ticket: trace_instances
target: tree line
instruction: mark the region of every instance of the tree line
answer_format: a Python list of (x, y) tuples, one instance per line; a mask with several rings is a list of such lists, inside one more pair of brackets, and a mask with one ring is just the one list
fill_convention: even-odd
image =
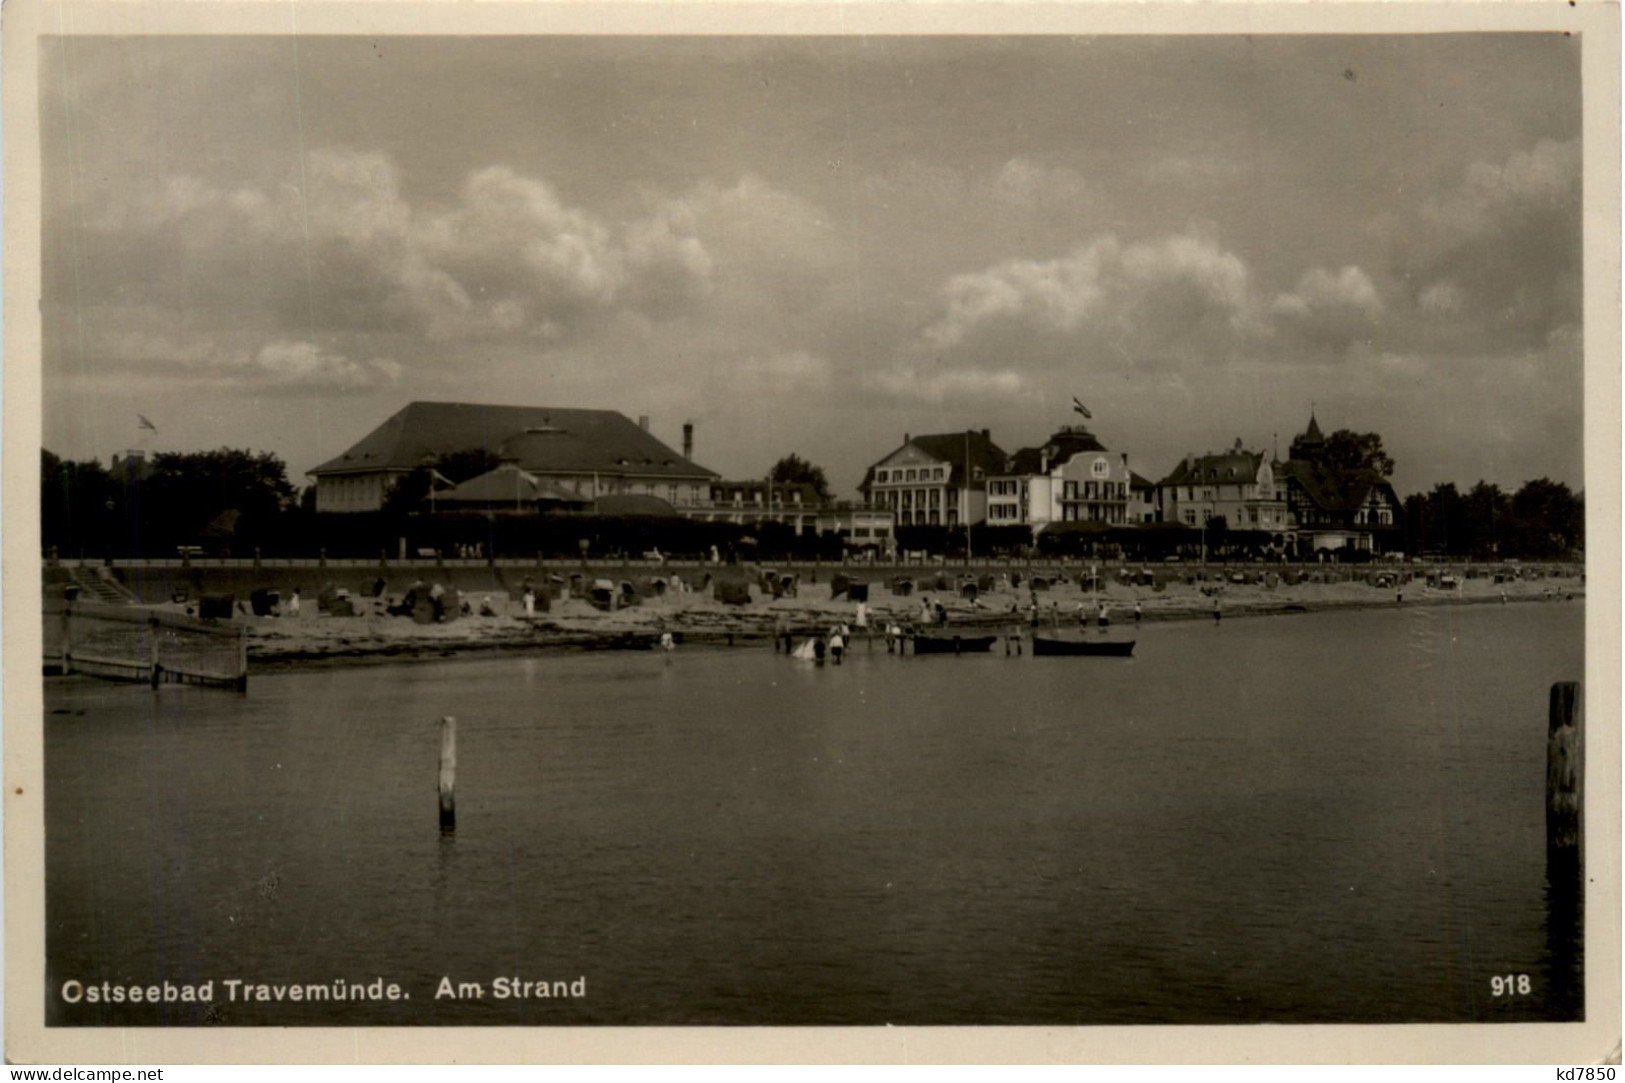
[[(402, 534), (423, 532), (425, 498), (436, 476), (453, 483), (473, 478), (496, 464), (479, 449), (442, 456), (398, 484), (381, 511), (362, 516), (315, 513), (313, 486), (301, 491), (289, 481), (284, 461), (271, 453), (221, 447), (212, 451), (159, 452), (147, 460), (121, 460), (112, 470), (96, 461), (70, 461), (41, 450), (41, 528), (43, 545), (65, 557), (174, 557), (181, 547), (196, 547), (213, 556), (314, 556), (325, 547), (334, 555), (372, 555)], [(1479, 559), (1565, 559), (1584, 547), (1584, 498), (1564, 484), (1542, 476), (1511, 492), (1482, 480), (1464, 493), (1450, 482), (1404, 498), (1395, 541), (1409, 555)], [(1371, 470), (1387, 478), (1394, 468), (1377, 435), (1340, 430), (1327, 437), (1320, 451), (1329, 470)], [(827, 499), (830, 491), (823, 469), (794, 454), (778, 460), (769, 475), (776, 482), (807, 482)], [(803, 541), (774, 526), (754, 530), (760, 552), (793, 551)], [(1019, 546), (1006, 527), (977, 544), (977, 550)], [(503, 546), (528, 551), (523, 528), (500, 530)], [(651, 536), (649, 523), (626, 535), (629, 545)], [(938, 539), (912, 536), (899, 529), (898, 542), (927, 544)]]

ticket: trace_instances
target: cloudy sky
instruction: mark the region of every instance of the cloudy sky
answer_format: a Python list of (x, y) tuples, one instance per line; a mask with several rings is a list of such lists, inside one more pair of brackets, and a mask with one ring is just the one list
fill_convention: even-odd
[(1582, 486), (1579, 43), (1556, 34), (1388, 37), (1040, 38), (76, 38), (42, 43), (44, 443), (67, 457), (227, 445), (279, 452), (297, 479), (412, 399), (552, 404), (646, 413), (669, 443), (693, 419), (699, 462), (728, 476), (757, 476), (791, 450), (823, 465), (843, 495), (907, 433), (988, 427), (1007, 450), (1042, 441), (1082, 397), (1104, 442), (1155, 479), (1188, 451), (1288, 443), (1314, 405), (1323, 427), (1381, 431), (1402, 493), (1447, 480), (1515, 485), (1542, 474)]

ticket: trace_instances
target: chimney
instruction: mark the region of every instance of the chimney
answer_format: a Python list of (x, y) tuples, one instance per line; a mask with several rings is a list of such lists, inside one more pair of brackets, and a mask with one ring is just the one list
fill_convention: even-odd
[(649, 415), (640, 415), (638, 419), (639, 428), (648, 433), (650, 426), (650, 419)]
[(684, 422), (682, 429), (682, 454), (684, 459), (692, 460), (693, 450), (693, 442), (694, 424), (691, 422)]
[(990, 429), (984, 428), (980, 430), (982, 438), (990, 440)]
[(911, 442), (911, 438), (910, 434), (905, 432), (903, 439), (903, 443), (906, 445)]

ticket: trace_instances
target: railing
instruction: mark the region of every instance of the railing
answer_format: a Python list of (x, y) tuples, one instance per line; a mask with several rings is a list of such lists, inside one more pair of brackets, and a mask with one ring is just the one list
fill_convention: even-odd
[(177, 613), (134, 606), (75, 600), (47, 602), (44, 617), (45, 666), (48, 671), (85, 674), (112, 679), (144, 681), (156, 686), (162, 682), (187, 682), (245, 690), (247, 675), (246, 625), (200, 619)]

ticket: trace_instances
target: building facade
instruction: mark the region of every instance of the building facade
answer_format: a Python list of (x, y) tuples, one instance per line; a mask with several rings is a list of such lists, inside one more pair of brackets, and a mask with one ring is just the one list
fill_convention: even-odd
[(1229, 530), (1265, 531), (1283, 542), (1292, 528), (1285, 496), (1278, 484), (1271, 459), (1261, 452), (1247, 451), (1238, 437), (1232, 450), (1218, 454), (1188, 455), (1156, 486), (1160, 520), (1201, 528), (1221, 517)]
[(1402, 506), (1395, 492), (1380, 472), (1370, 469), (1340, 469), (1330, 466), (1318, 454), (1326, 444), (1313, 412), (1305, 432), (1293, 441), (1294, 456), (1276, 465), (1294, 529), (1295, 548), (1300, 556), (1309, 557), (1319, 553), (1347, 551), (1369, 553), (1393, 550), (1400, 544)]
[(988, 525), (1026, 525), (1038, 532), (1053, 523), (1091, 522), (1118, 526), (1135, 521), (1131, 516), (1131, 475), (1126, 454), (1110, 452), (1083, 426), (1064, 426), (1040, 447), (1024, 448), (1012, 455), (997, 475), (988, 480)]
[[(651, 434), (646, 417), (636, 423), (616, 411), (438, 402), (411, 402), (343, 453), (308, 472), (316, 484), (317, 512), (359, 513), (380, 511), (394, 486), (419, 467), (432, 466), (439, 456), (481, 450), (529, 475), (589, 502), (608, 495), (641, 495), (657, 497), (680, 509), (709, 502), (711, 486), (717, 475), (676, 452)], [(685, 425), (685, 445), (692, 430)]]
[(974, 525), (988, 520), (988, 477), (1002, 471), (1007, 456), (991, 440), (988, 429), (912, 437), (905, 433), (902, 445), (869, 468), (859, 488), (866, 506), (888, 510), (894, 514), (896, 527)]
[(702, 521), (750, 525), (772, 522), (785, 524), (799, 533), (815, 533), (819, 528), (819, 516), (833, 504), (821, 497), (815, 486), (807, 483), (775, 482), (756, 479), (739, 481), (716, 480), (710, 484), (707, 501), (679, 508), (686, 517)]

